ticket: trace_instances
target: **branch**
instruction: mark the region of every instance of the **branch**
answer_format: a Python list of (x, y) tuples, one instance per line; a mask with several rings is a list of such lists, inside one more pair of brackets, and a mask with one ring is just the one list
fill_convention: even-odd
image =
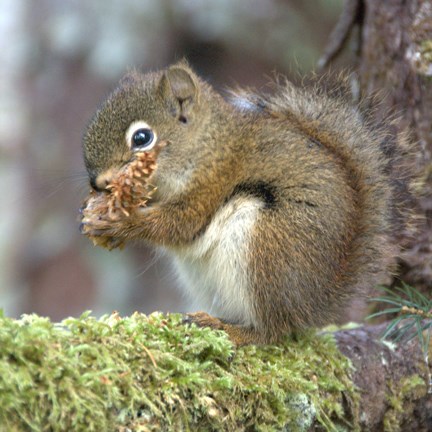
[(338, 55), (345, 45), (355, 24), (361, 20), (362, 10), (362, 0), (346, 0), (345, 4), (340, 17), (334, 29), (331, 34), (327, 43), (324, 49), (324, 52), (318, 62), (318, 69), (321, 70), (328, 66), (331, 61)]
[(233, 348), (225, 334), (205, 328), (182, 325), (180, 315), (138, 314), (123, 319), (116, 313), (97, 320), (87, 313), (77, 319), (69, 318), (58, 325), (35, 315), (24, 316), (19, 320), (0, 317), (0, 430), (41, 430), (64, 431), (137, 430), (144, 431), (177, 430), (220, 430), (235, 431), (248, 430), (334, 430), (341, 426), (349, 430), (376, 430), (383, 425), (389, 430), (396, 430), (407, 425), (431, 425), (427, 403), (431, 403), (423, 377), (426, 373), (420, 350), (414, 342), (396, 349), (376, 339), (378, 329), (373, 327), (318, 334), (311, 332), (276, 346)]

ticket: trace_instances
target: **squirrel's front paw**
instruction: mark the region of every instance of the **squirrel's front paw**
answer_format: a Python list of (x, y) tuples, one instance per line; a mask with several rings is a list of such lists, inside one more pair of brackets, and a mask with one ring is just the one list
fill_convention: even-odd
[(120, 247), (124, 247), (124, 240), (120, 238), (119, 234), (124, 221), (128, 216), (121, 212), (113, 212), (108, 202), (107, 195), (92, 193), (86, 201), (80, 211), (81, 217), (80, 232), (90, 238), (94, 244), (111, 250)]
[(103, 247), (109, 250), (117, 248), (122, 248), (124, 245), (124, 240), (117, 237), (113, 237), (108, 234), (109, 228), (105, 229), (100, 229), (91, 225), (86, 222), (81, 222), (80, 227), (80, 232), (85, 235), (92, 240), (93, 244), (99, 246)]

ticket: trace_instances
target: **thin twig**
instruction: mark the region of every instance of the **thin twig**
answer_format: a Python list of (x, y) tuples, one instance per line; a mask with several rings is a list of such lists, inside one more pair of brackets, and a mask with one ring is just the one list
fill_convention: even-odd
[(321, 57), (318, 62), (318, 70), (323, 70), (330, 62), (333, 59), (337, 56), (344, 46), (355, 24), (359, 21), (362, 2), (364, 0), (346, 0), (344, 8), (340, 17), (335, 27), (330, 36), (327, 44)]
[(432, 319), (432, 310), (430, 310), (427, 312), (425, 311), (414, 307), (402, 306), (400, 310), (401, 313), (406, 314), (410, 314), (417, 315), (425, 319)]

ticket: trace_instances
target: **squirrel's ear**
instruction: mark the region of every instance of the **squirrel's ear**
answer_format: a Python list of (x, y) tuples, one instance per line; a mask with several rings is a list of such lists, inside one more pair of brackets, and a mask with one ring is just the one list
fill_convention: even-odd
[(182, 63), (172, 66), (164, 72), (164, 73), (159, 84), (159, 89), (163, 98), (169, 105), (171, 113), (178, 118), (178, 120), (184, 123), (188, 122), (193, 114), (193, 110), (198, 98), (198, 91), (197, 80), (193, 72), (185, 64)]

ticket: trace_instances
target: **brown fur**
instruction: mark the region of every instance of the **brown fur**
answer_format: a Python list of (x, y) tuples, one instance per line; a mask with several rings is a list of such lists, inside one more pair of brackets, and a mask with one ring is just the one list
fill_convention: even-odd
[[(361, 112), (350, 104), (342, 85), (323, 90), (319, 83), (309, 88), (299, 88), (287, 81), (275, 84), (274, 94), (270, 95), (239, 91), (234, 94), (234, 103), (226, 102), (212, 88), (197, 77), (184, 61), (164, 71), (146, 75), (135, 72), (129, 74), (97, 113), (88, 129), (84, 142), (84, 158), (93, 184), (131, 159), (131, 152), (124, 141), (125, 131), (134, 120), (145, 120), (168, 145), (161, 151), (153, 183), (159, 188), (148, 208), (117, 221), (100, 218), (86, 231), (123, 240), (139, 239), (164, 247), (181, 260), (187, 250), (194, 251), (200, 239), (212, 232), (215, 221), (228, 205), (240, 197), (260, 210), (250, 212), (252, 223), (245, 235), (247, 242), (233, 277), (245, 291), (245, 306), (252, 321), (245, 325), (241, 318), (218, 319), (204, 313), (191, 314), (189, 319), (199, 324), (225, 329), (236, 344), (272, 342), (287, 333), (313, 326), (320, 326), (337, 320), (352, 298), (359, 295), (372, 286), (397, 252), (392, 241), (394, 231), (402, 228), (406, 217), (404, 210), (410, 198), (410, 172), (400, 170), (400, 178), (395, 179), (400, 156), (407, 145), (406, 138), (390, 141), (385, 126), (370, 125)], [(226, 224), (235, 223), (236, 209), (226, 217)]]

